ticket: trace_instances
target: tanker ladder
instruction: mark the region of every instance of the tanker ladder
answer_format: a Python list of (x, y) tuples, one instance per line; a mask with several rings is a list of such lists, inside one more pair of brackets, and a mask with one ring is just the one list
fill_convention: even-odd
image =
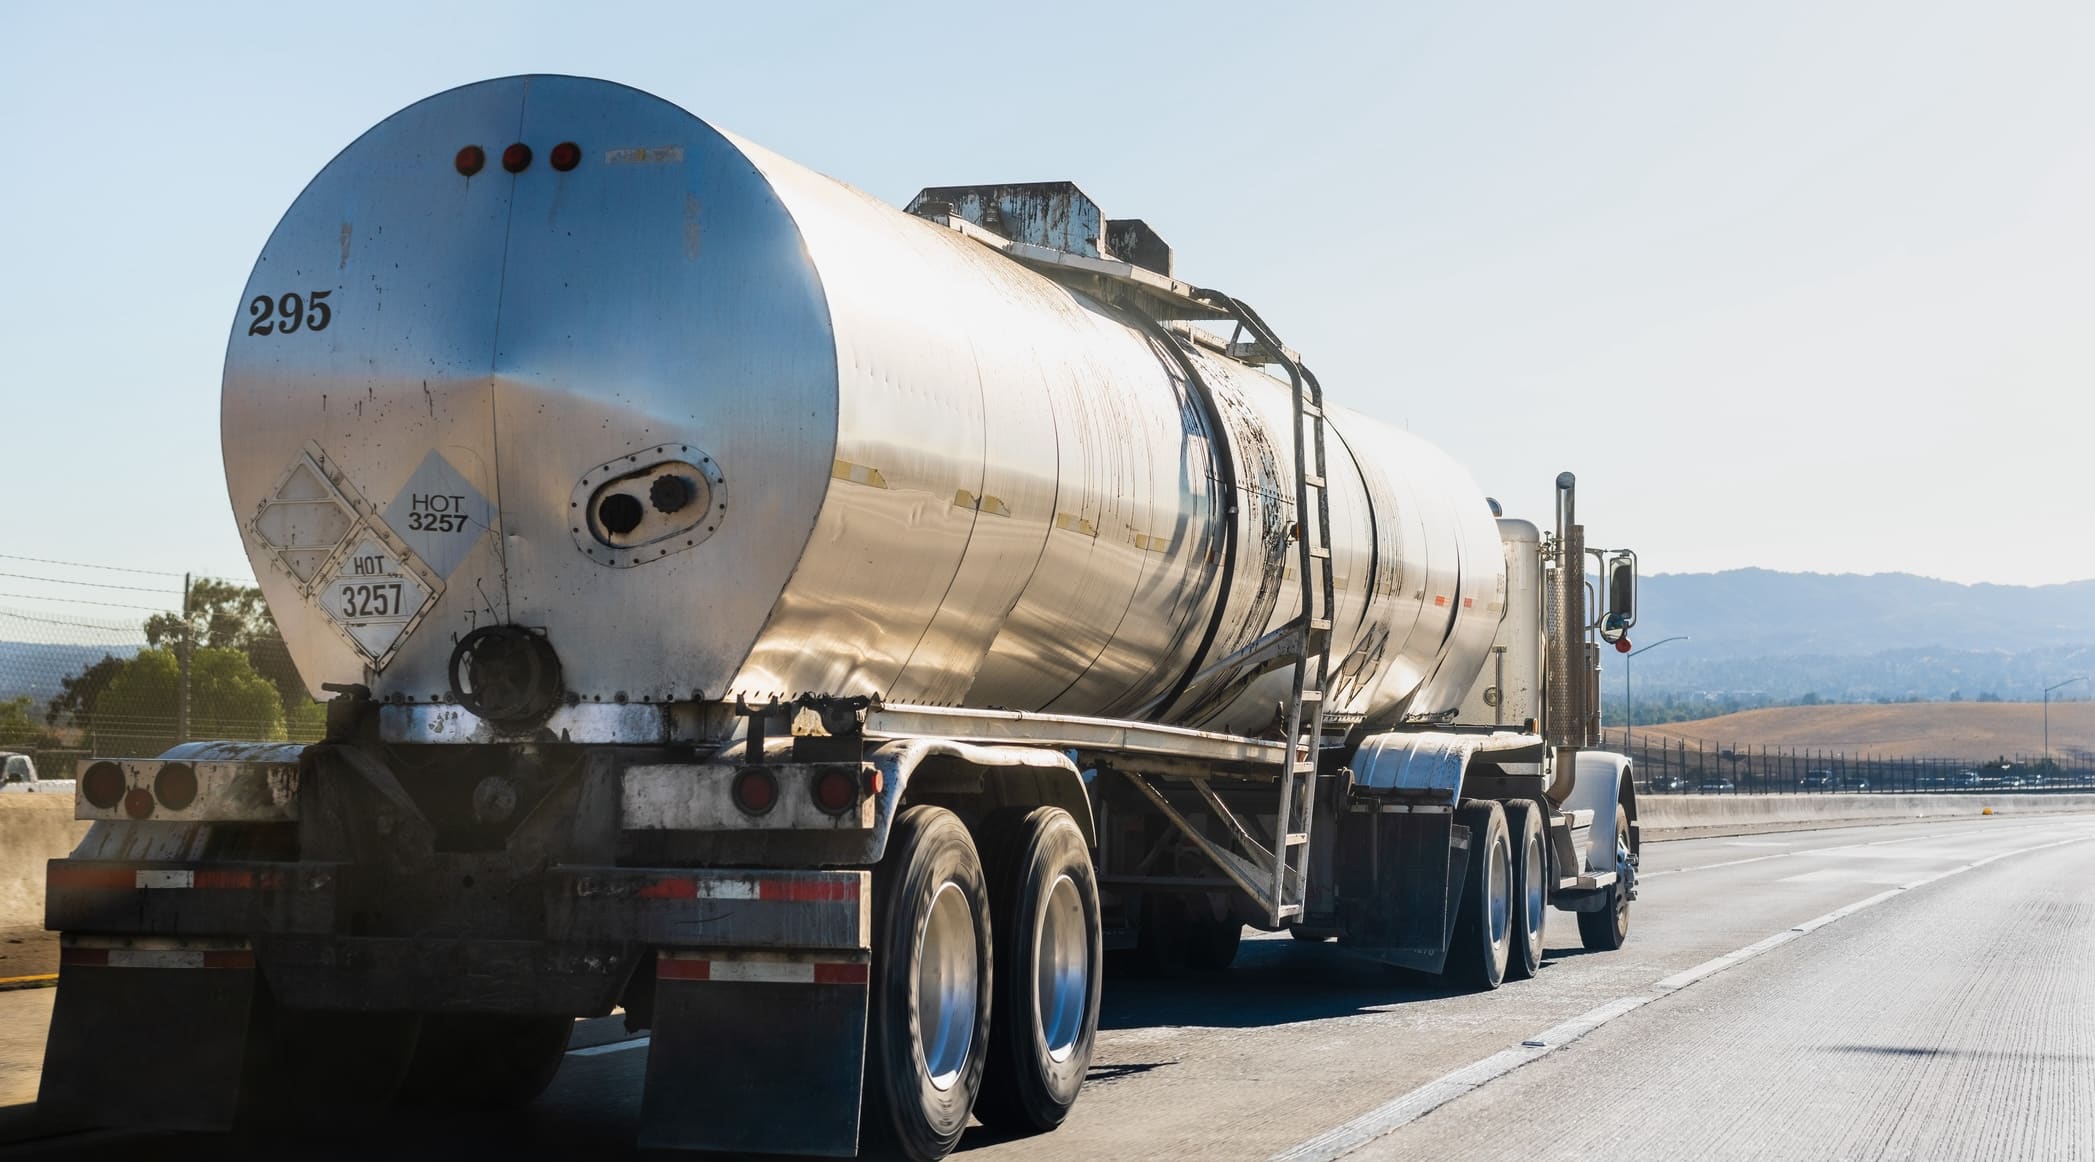
[(1324, 399), (1319, 381), (1253, 309), (1239, 299), (1218, 292), (1195, 290), (1192, 297), (1232, 318), (1239, 336), (1249, 335), (1251, 342), (1229, 344), (1245, 362), (1272, 362), (1286, 369), (1292, 388), (1296, 522), (1294, 526), (1300, 613), (1277, 633), (1278, 656), (1294, 655), (1295, 663), (1289, 697), (1280, 710), (1284, 745), (1279, 763), (1273, 844), (1268, 850), (1204, 780), (1194, 780), (1194, 787), (1237, 844), (1251, 857), (1251, 866), (1210, 842), (1143, 777), (1131, 780), (1139, 790), (1241, 884), (1255, 871), (1266, 881), (1249, 894), (1264, 908), (1269, 925), (1300, 917), (1306, 904), (1314, 794), (1325, 722), (1335, 591), (1331, 546)]

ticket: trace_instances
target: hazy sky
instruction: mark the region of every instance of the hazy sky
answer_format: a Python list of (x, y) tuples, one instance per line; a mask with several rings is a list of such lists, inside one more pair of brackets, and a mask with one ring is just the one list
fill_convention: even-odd
[[(1956, 580), (2040, 583), (2095, 577), (2095, 538), (2081, 533), (2095, 423), (2095, 4), (1587, 3), (1376, 5), (1059, 3), (1025, 9), (911, 4), (448, 5), (361, 2), (343, 5), (0, 4), (0, 554), (235, 575), (247, 570), (219, 471), (217, 401), (223, 347), (258, 248), (306, 181), (356, 134), (425, 94), (494, 75), (555, 70), (634, 84), (896, 204), (929, 183), (1074, 178), (1113, 215), (1145, 217), (1176, 248), (1181, 276), (1246, 297), (1309, 359), (1334, 397), (1442, 443), (1514, 511), (1543, 516), (1555, 471), (1576, 469), (1591, 541), (1637, 546), (1649, 570), (1908, 571)], [(0, 578), (5, 595), (62, 592), (32, 580)], [(0, 572), (87, 576), (0, 558)], [(0, 607), (67, 609), (9, 596)]]

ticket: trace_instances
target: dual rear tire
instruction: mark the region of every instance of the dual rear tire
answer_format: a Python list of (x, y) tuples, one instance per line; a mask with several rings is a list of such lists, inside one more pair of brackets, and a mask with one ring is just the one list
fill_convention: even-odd
[(1545, 926), (1551, 871), (1539, 806), (1523, 800), (1500, 802), (1473, 800), (1460, 805), (1454, 821), (1469, 830), (1468, 866), (1448, 964), (1449, 975), (1460, 983), (1483, 990), (1495, 989), (1508, 979), (1526, 979), (1538, 972), (1543, 958)]
[(883, 1140), (911, 1159), (941, 1159), (955, 1147), (973, 1112), (989, 1125), (1023, 1131), (1052, 1129), (1065, 1118), (1085, 1077), (1096, 1036), (1103, 938), (1095, 873), (1080, 829), (1059, 807), (1000, 812), (984, 823), (982, 851), (957, 816), (939, 807), (906, 808), (894, 822), (885, 857), (875, 871), (873, 952), (862, 1135)]

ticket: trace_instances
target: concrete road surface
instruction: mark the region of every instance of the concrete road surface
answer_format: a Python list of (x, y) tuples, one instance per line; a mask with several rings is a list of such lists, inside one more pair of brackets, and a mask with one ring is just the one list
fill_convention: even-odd
[[(1538, 978), (1486, 994), (1464, 994), (1283, 937), (1249, 939), (1231, 972), (1179, 982), (1110, 979), (1090, 1082), (1068, 1124), (1054, 1134), (1006, 1141), (973, 1130), (958, 1155), (987, 1162), (1024, 1158), (1327, 1159), (1344, 1157), (2095, 1158), (2095, 843), (2095, 816), (1987, 819), (1650, 843), (1629, 946), (1616, 954), (1584, 954), (1569, 914), (1553, 914), (1550, 957)], [(345, 1140), (268, 1140), (101, 1134), (17, 1141), (7, 1150), (20, 1157), (291, 1158), (613, 1157), (630, 1153), (646, 1045), (603, 1021), (581, 1023), (560, 1077), (530, 1112), (505, 1118), (402, 1115)], [(28, 1100), (49, 993), (0, 993), (0, 1102)], [(0, 1137), (26, 1132), (28, 1109), (0, 1109)]]

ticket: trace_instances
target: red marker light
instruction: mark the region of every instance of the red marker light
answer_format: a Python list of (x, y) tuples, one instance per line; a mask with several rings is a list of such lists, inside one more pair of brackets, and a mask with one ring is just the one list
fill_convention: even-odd
[(533, 154), (528, 146), (521, 143), (515, 143), (506, 148), (502, 157), (502, 163), (505, 170), (513, 174), (521, 172), (531, 164)]
[(462, 176), (471, 177), (478, 173), (485, 166), (486, 156), (484, 150), (477, 145), (468, 145), (458, 151), (454, 162), (457, 170)]
[(576, 143), (569, 141), (555, 145), (549, 156), (550, 163), (555, 170), (565, 172), (573, 170), (581, 161), (581, 151)]
[(1632, 643), (1626, 636), (1617, 640), (1615, 644), (1615, 648), (1619, 653), (1628, 654), (1632, 648)]
[(135, 819), (145, 819), (153, 813), (155, 802), (151, 792), (143, 788), (133, 788), (124, 795), (123, 804), (126, 814)]

